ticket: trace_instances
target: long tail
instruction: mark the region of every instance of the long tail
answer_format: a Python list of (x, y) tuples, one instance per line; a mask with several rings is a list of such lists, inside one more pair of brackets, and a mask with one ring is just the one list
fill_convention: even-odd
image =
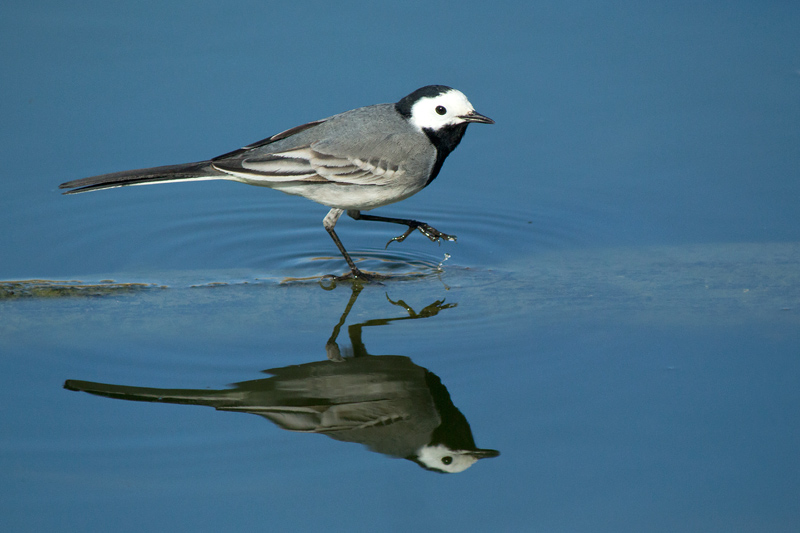
[(241, 394), (237, 394), (236, 389), (226, 390), (162, 389), (109, 384), (76, 380), (67, 380), (64, 384), (64, 388), (68, 390), (85, 392), (96, 395), (132, 401), (210, 406), (220, 408), (235, 406), (239, 403)]
[(210, 161), (191, 163), (125, 171), (101, 175), (70, 181), (58, 186), (62, 189), (72, 189), (63, 194), (72, 194), (125, 186), (183, 181), (191, 181), (225, 179), (233, 179), (230, 175), (217, 170), (212, 165)]

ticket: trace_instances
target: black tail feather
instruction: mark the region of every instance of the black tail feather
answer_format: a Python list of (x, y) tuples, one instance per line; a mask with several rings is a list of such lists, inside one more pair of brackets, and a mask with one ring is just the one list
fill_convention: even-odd
[(58, 188), (65, 189), (72, 189), (63, 194), (72, 194), (125, 186), (176, 181), (210, 179), (228, 179), (228, 175), (215, 169), (209, 161), (157, 167), (125, 171), (95, 176), (62, 183)]

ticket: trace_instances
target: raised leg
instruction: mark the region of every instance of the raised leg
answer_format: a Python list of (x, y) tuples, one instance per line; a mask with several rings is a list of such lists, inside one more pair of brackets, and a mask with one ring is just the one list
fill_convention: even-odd
[[(402, 234), (389, 240), (386, 245), (386, 247), (393, 242), (401, 242), (415, 230), (419, 231), (433, 242), (437, 242), (442, 240), (455, 242), (457, 239), (455, 235), (449, 235), (439, 231), (426, 223), (410, 219), (404, 219), (362, 214), (359, 210), (348, 210), (347, 213), (350, 217), (356, 220), (362, 220), (388, 222), (408, 226), (408, 230)], [(337, 217), (341, 215), (341, 211)]]

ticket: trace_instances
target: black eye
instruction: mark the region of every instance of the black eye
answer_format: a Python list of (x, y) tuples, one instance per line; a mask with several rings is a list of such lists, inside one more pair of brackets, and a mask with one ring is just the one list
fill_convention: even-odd
[[(442, 463), (446, 465), (450, 465), (453, 461), (453, 458), (449, 456), (446, 456), (441, 459)], [(445, 109), (440, 106), (439, 107), (443, 109)], [(437, 111), (438, 113), (438, 109), (437, 107)]]
[(443, 106), (440, 105), (435, 108), (436, 113), (440, 115), (445, 115), (447, 112), (446, 108)]

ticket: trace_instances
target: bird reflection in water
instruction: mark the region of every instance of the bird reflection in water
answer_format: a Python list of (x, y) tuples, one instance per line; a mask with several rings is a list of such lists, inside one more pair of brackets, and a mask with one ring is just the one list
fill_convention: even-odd
[(499, 451), (477, 448), (465, 416), (455, 407), (439, 377), (414, 363), (408, 357), (391, 355), (375, 356), (369, 354), (362, 340), (362, 331), (365, 326), (380, 326), (396, 321), (431, 317), (455, 305), (436, 301), (417, 313), (402, 301), (390, 302), (406, 309), (407, 316), (371, 320), (348, 326), (353, 352), (352, 356), (343, 357), (336, 341), (340, 330), (362, 289), (355, 283), (350, 299), (326, 346), (327, 360), (266, 370), (273, 377), (234, 384), (233, 388), (218, 390), (162, 389), (67, 380), (64, 385), (66, 389), (119, 399), (137, 401), (210, 406), (218, 410), (256, 414), (268, 419), (282, 429), (298, 432), (323, 434), (339, 441), (360, 443), (375, 452), (412, 461), (428, 470), (443, 473), (462, 472), (480, 459), (499, 456)]

